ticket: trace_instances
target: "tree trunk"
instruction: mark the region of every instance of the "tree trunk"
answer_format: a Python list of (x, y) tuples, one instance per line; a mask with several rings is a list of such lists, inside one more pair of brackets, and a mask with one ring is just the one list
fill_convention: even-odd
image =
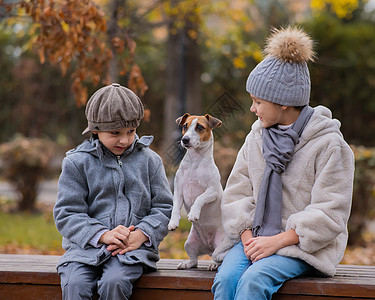
[(166, 84), (166, 95), (164, 107), (163, 148), (165, 162), (169, 164), (174, 162), (175, 158), (175, 143), (179, 136), (179, 131), (175, 121), (178, 116), (182, 113), (183, 109), (184, 99), (181, 99), (181, 90), (180, 86), (181, 80), (181, 56), (182, 47), (181, 44), (181, 34), (179, 33), (173, 34), (170, 29), (167, 45), (167, 60), (166, 77), (167, 75)]
[(18, 211), (22, 211), (35, 212), (36, 210), (36, 204), (37, 194), (39, 182), (37, 174), (36, 173), (34, 177), (30, 172), (25, 172), (24, 176), (20, 176), (22, 177), (17, 180), (18, 181), (13, 183), (17, 190), (20, 194), (20, 198), (18, 204)]
[(183, 155), (182, 149), (178, 145), (178, 141), (181, 137), (181, 133), (175, 121), (180, 116), (187, 112), (191, 114), (201, 114), (201, 82), (200, 80), (201, 66), (199, 47), (196, 41), (187, 32), (197, 26), (191, 22), (186, 21), (184, 27), (177, 31), (172, 21), (169, 27), (169, 35), (167, 47), (167, 72), (166, 95), (164, 109), (163, 148), (164, 158), (166, 163), (175, 165), (179, 163)]
[(185, 100), (186, 102), (185, 106), (186, 112), (193, 114), (202, 114), (201, 84), (201, 77), (202, 67), (200, 57), (200, 51), (199, 46), (196, 40), (192, 38), (188, 35), (188, 31), (191, 30), (197, 32), (198, 28), (197, 23), (187, 22), (185, 28), (184, 37), (185, 35), (185, 40), (186, 80), (186, 96)]
[(109, 3), (110, 17), (107, 23), (107, 28), (108, 42), (109, 42), (113, 57), (109, 62), (109, 78), (110, 82), (118, 82), (119, 76), (117, 61), (117, 55), (116, 50), (112, 42), (113, 38), (119, 36), (120, 30), (118, 23), (118, 12), (120, 7), (124, 8), (126, 4), (126, 0), (113, 0)]

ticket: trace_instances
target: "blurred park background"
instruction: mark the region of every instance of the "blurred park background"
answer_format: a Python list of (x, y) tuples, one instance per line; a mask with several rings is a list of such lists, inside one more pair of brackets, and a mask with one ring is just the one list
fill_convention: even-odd
[[(183, 151), (177, 145), (180, 134), (174, 120), (186, 112), (197, 114), (209, 113), (223, 120), (223, 126), (215, 132), (215, 159), (225, 184), (239, 149), (255, 118), (250, 111), (250, 99), (245, 90), (246, 78), (254, 66), (261, 60), (264, 40), (273, 27), (297, 25), (305, 29), (315, 41), (316, 62), (309, 64), (312, 85), (311, 106), (324, 105), (331, 109), (334, 117), (341, 121), (344, 137), (352, 147), (356, 157), (356, 168), (352, 212), (349, 224), (350, 239), (343, 263), (356, 264), (375, 264), (375, 25), (375, 0), (173, 0), (0, 0), (0, 249), (0, 253), (61, 254), (61, 237), (55, 228), (51, 210), (56, 200), (56, 186), (64, 153), (78, 144), (86, 137), (80, 134), (87, 126), (84, 111), (86, 101), (95, 90), (106, 84), (117, 82), (129, 87), (140, 96), (146, 107), (145, 117), (138, 131), (139, 135), (152, 134), (156, 138), (151, 147), (162, 156), (171, 185)], [(184, 218), (179, 229), (169, 234), (161, 245), (161, 256), (165, 258), (186, 258), (183, 247), (190, 225)]]

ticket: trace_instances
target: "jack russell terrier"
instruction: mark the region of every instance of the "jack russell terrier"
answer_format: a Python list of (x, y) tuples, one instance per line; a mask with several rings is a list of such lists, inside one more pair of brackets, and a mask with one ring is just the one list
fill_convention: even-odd
[(188, 237), (185, 243), (185, 250), (189, 257), (188, 261), (180, 263), (177, 268), (180, 269), (186, 269), (197, 267), (198, 263), (198, 256), (206, 254), (211, 255), (214, 262), (207, 268), (210, 270), (216, 270), (222, 261), (226, 253), (225, 249), (226, 239), (221, 220), (221, 202), (223, 190), (220, 181), (220, 174), (213, 158), (213, 137), (212, 130), (217, 127), (221, 126), (222, 122), (218, 119), (207, 114), (204, 116), (194, 116), (187, 113), (175, 120), (177, 124), (182, 127), (182, 135), (181, 144), (187, 151), (181, 162), (176, 174), (174, 182), (174, 194), (172, 214), (168, 227), (169, 230), (173, 230), (178, 227), (180, 219), (180, 211), (183, 204), (188, 215), (188, 219), (192, 224)]

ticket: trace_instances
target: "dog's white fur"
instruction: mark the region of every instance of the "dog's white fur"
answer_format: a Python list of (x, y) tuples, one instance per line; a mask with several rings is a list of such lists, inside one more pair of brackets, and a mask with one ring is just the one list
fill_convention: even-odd
[(212, 129), (221, 126), (222, 121), (209, 115), (201, 116), (193, 116), (186, 114), (175, 121), (182, 127), (183, 133), (181, 144), (187, 151), (176, 173), (174, 184), (174, 194), (172, 215), (168, 227), (169, 231), (178, 228), (180, 217), (180, 211), (183, 204), (188, 215), (188, 220), (192, 222), (191, 230), (185, 243), (185, 250), (189, 257), (189, 261), (183, 262), (178, 265), (178, 269), (186, 269), (198, 266), (198, 256), (205, 254), (211, 255), (214, 263), (209, 266), (209, 270), (216, 270), (226, 254), (225, 243), (225, 233), (222, 226), (220, 209), (223, 190), (220, 181), (220, 174), (213, 158), (213, 138)]

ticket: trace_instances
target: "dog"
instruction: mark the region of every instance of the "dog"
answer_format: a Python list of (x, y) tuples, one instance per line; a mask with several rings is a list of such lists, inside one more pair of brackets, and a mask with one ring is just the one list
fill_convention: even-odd
[(198, 263), (198, 256), (208, 254), (212, 256), (213, 262), (208, 268), (210, 270), (216, 270), (220, 265), (225, 255), (225, 241), (226, 239), (221, 220), (221, 202), (223, 190), (220, 180), (220, 174), (213, 157), (213, 148), (214, 140), (212, 130), (223, 125), (220, 120), (207, 114), (203, 116), (197, 116), (186, 113), (175, 121), (182, 129), (182, 135), (181, 144), (187, 151), (181, 162), (176, 174), (174, 182), (174, 194), (172, 214), (168, 227), (169, 230), (174, 230), (179, 226), (180, 216), (180, 211), (183, 204), (187, 214), (188, 219), (192, 224), (188, 237), (185, 243), (185, 250), (190, 259), (181, 263), (176, 267), (179, 269), (186, 269), (197, 267)]

